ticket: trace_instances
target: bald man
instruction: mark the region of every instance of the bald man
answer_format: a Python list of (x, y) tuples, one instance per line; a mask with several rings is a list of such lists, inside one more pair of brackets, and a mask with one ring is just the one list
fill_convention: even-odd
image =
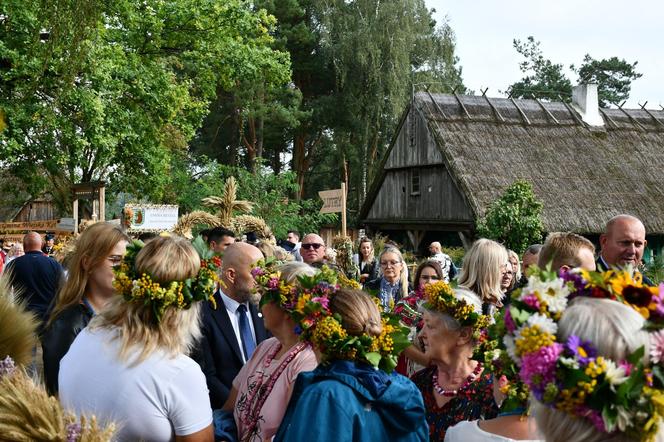
[(212, 408), (217, 409), (222, 408), (227, 399), (232, 387), (232, 381), (249, 358), (257, 345), (269, 336), (256, 306), (258, 300), (253, 293), (255, 282), (250, 272), (253, 264), (264, 257), (259, 249), (247, 243), (232, 243), (224, 250), (221, 279), (223, 288), (215, 293), (216, 310), (208, 301), (202, 308), (202, 340), (193, 356), (200, 365), (206, 377)]
[(41, 321), (39, 333), (47, 320), (49, 307), (59, 288), (64, 279), (62, 266), (58, 262), (42, 253), (43, 238), (36, 232), (28, 232), (23, 239), (23, 246), (25, 254), (11, 261), (5, 268), (5, 272), (11, 273), (10, 283), (26, 303), (28, 310), (34, 313)]
[[(629, 266), (636, 270), (641, 264), (644, 251), (647, 244), (645, 227), (639, 219), (633, 216), (622, 214), (614, 217), (607, 222), (605, 231), (600, 237), (601, 252), (596, 262), (598, 270), (602, 271), (611, 268), (623, 268)], [(654, 284), (644, 275), (643, 280), (644, 284), (652, 286)]]
[(431, 255), (430, 259), (436, 261), (440, 264), (443, 276), (444, 282), (450, 282), (457, 275), (457, 270), (452, 261), (449, 255), (442, 252), (442, 247), (440, 242), (434, 241), (429, 246), (429, 251)]
[(300, 253), (303, 261), (308, 264), (314, 266), (321, 266), (324, 262), (326, 248), (324, 240), (318, 235), (314, 233), (310, 233), (305, 235), (301, 242)]

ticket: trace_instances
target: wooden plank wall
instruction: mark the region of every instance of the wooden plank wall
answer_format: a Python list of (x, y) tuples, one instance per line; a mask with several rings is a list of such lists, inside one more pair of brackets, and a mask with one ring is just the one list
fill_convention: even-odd
[(386, 163), (385, 169), (390, 169), (414, 166), (422, 166), (439, 164), (443, 164), (443, 160), (442, 155), (436, 146), (435, 141), (429, 132), (426, 122), (417, 110), (412, 108), (403, 124), (394, 146)]
[[(444, 165), (442, 155), (429, 131), (425, 121), (415, 109), (411, 109), (402, 127), (385, 166), (387, 172), (383, 183), (367, 216), (367, 220), (426, 220), (439, 221), (442, 225), (446, 222), (473, 222), (473, 216)], [(411, 195), (411, 168), (419, 169), (420, 176), (420, 195)]]
[(53, 202), (48, 201), (33, 201), (24, 206), (12, 221), (19, 222), (50, 220), (57, 218), (55, 214)]
[(420, 195), (410, 195), (410, 169), (404, 169), (388, 171), (380, 190), (368, 215), (367, 220), (384, 220), (388, 219), (401, 220), (433, 220), (442, 222), (473, 222), (472, 214), (461, 195), (458, 191), (446, 169), (442, 165), (428, 168), (420, 168)]

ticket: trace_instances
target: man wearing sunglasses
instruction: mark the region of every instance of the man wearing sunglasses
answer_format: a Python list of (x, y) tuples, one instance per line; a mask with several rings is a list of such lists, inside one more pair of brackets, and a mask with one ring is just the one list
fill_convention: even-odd
[(318, 234), (310, 233), (303, 238), (300, 249), (300, 254), (304, 262), (315, 267), (320, 267), (324, 262), (325, 253), (326, 249), (324, 241)]

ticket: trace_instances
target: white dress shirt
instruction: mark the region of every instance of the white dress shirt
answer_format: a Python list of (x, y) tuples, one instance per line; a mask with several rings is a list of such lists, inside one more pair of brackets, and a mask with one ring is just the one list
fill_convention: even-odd
[[(230, 319), (235, 335), (237, 341), (242, 354), (243, 362), (246, 363), (247, 361), (244, 354), (242, 340), (239, 325), (239, 318), (237, 310), (240, 305), (240, 303), (226, 295), (220, 290), (219, 292)], [(257, 347), (255, 330), (248, 303), (244, 303), (247, 309), (246, 313), (254, 341)]]

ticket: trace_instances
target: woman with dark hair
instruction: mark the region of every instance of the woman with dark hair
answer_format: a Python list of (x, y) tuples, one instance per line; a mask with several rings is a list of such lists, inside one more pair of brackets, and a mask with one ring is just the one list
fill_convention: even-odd
[(41, 339), (42, 344), (45, 382), (49, 394), (55, 395), (58, 391), (58, 377), (60, 362), (77, 335), (116, 293), (112, 283), (114, 278), (113, 268), (121, 263), (124, 255), (129, 238), (118, 225), (102, 222), (98, 222), (86, 229), (76, 241), (75, 249), (68, 261), (68, 279), (57, 295), (54, 306)]
[(301, 373), (297, 379), (287, 411), (274, 441), (334, 440), (340, 442), (351, 441), (358, 442), (382, 440), (399, 441), (427, 441), (427, 428), (421, 396), (412, 382), (402, 376), (392, 372), (401, 343), (405, 338), (401, 329), (382, 318), (379, 308), (371, 297), (358, 290), (341, 289), (335, 293), (314, 298), (302, 305), (302, 311), (311, 312), (298, 323), (303, 331), (303, 339), (311, 343), (322, 359), (320, 365), (312, 372)]

